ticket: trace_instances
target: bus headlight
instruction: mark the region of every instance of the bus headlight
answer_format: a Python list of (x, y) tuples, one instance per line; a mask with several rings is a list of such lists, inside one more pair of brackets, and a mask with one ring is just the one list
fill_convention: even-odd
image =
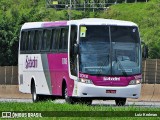
[(141, 83), (141, 79), (136, 79), (138, 80), (131, 80), (129, 83), (129, 85), (136, 85)]
[(80, 78), (79, 81), (83, 83), (89, 84), (93, 84), (93, 82), (91, 80), (83, 78)]

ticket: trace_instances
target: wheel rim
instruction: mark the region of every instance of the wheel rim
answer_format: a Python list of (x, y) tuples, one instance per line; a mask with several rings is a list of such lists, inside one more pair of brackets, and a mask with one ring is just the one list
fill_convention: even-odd
[(116, 105), (120, 106), (124, 106), (126, 102), (126, 99), (117, 99), (116, 101)]
[(36, 101), (37, 97), (35, 88), (34, 87), (33, 96), (33, 101)]
[(65, 88), (65, 99), (69, 98), (68, 97), (67, 92), (67, 88)]

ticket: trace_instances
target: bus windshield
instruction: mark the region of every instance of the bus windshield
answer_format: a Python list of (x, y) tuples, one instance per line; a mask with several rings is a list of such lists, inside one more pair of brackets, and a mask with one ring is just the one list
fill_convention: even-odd
[(79, 56), (80, 68), (80, 72), (88, 74), (97, 75), (125, 75), (123, 76), (139, 74), (141, 71), (141, 65), (140, 58), (141, 60), (140, 51), (140, 40), (138, 30), (138, 28), (134, 26), (109, 26), (103, 25), (99, 26), (95, 26), (89, 25), (91, 26), (80, 26), (79, 44), (80, 48)]

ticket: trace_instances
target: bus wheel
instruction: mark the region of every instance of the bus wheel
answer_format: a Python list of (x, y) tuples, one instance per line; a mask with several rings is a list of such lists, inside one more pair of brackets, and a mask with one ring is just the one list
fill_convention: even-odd
[(32, 101), (34, 102), (38, 102), (40, 97), (37, 93), (36, 95), (36, 88), (34, 83), (32, 86), (31, 95), (32, 93)]
[(85, 104), (87, 105), (91, 105), (92, 104), (92, 100), (85, 100)]
[(91, 105), (92, 104), (92, 100), (91, 99), (87, 99), (81, 98), (80, 101), (81, 104)]
[(68, 96), (68, 94), (67, 85), (64, 90), (64, 93), (65, 101), (70, 104), (74, 104), (74, 102), (73, 98)]
[(119, 106), (124, 106), (126, 102), (126, 98), (117, 98), (115, 101), (116, 105)]

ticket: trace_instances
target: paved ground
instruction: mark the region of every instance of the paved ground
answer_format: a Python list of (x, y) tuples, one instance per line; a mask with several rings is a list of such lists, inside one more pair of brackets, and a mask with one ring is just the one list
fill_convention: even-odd
[[(160, 102), (133, 102), (127, 101), (126, 106), (130, 106), (143, 107), (159, 107), (160, 109)], [(107, 100), (109, 101), (98, 100), (94, 100), (92, 103), (93, 106), (97, 106), (101, 105), (106, 106), (114, 106), (112, 107), (116, 106), (115, 103), (115, 101)], [(30, 103), (33, 101), (30, 99), (0, 99), (0, 102), (25, 102)], [(65, 101), (61, 99), (59, 99), (54, 101), (57, 103), (64, 103)]]
[[(160, 102), (133, 102), (127, 101), (125, 106), (130, 106), (143, 107), (160, 107)], [(101, 101), (97, 100), (99, 101), (96, 100), (92, 102), (92, 105), (97, 105), (110, 106), (116, 106), (115, 103), (115, 101)]]

